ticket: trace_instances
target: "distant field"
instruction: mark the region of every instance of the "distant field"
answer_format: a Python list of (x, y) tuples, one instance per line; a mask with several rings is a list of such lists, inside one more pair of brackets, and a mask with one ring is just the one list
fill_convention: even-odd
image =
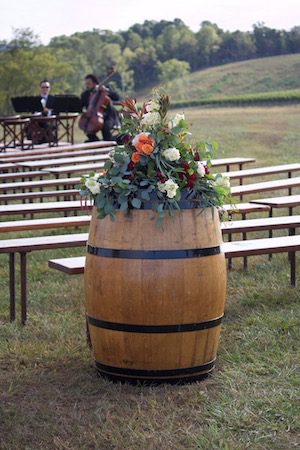
[[(300, 54), (288, 55), (250, 60), (224, 65), (203, 70), (192, 73), (183, 80), (175, 80), (167, 85), (167, 90), (174, 101), (181, 100), (193, 100), (249, 94), (253, 94), (266, 92), (281, 91), (300, 88)], [(138, 98), (142, 98), (145, 94), (149, 94), (150, 89), (138, 93)]]
[[(25, 327), (8, 321), (8, 255), (0, 255), (0, 448), (4, 450), (125, 450), (290, 450), (300, 447), (300, 413), (299, 404), (300, 382), (299, 326), (300, 320), (300, 290), (289, 288), (289, 268), (286, 255), (274, 255), (271, 262), (264, 256), (249, 259), (249, 272), (242, 271), (242, 261), (234, 261), (234, 270), (228, 274), (228, 288), (225, 318), (222, 333), (217, 369), (213, 377), (203, 382), (184, 386), (161, 386), (156, 388), (134, 387), (113, 384), (97, 377), (90, 352), (85, 340), (83, 276), (71, 277), (48, 269), (47, 261), (51, 258), (83, 254), (83, 248), (31, 253), (28, 258), (28, 286), (29, 320)], [(300, 110), (300, 106), (203, 109), (191, 108), (185, 111), (195, 141), (215, 139), (220, 143), (219, 156), (255, 156), (258, 165), (299, 162), (299, 134)], [(5, 233), (0, 238), (18, 237)], [(57, 233), (47, 231), (33, 235)], [(298, 283), (300, 283), (299, 258), (298, 265)], [(258, 237), (266, 237), (267, 233), (260, 233)], [(59, 234), (72, 232), (59, 230)]]

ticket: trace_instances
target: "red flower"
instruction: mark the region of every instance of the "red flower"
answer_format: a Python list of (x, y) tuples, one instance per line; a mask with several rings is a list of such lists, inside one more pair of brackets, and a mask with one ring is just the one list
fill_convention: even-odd
[(134, 169), (135, 165), (131, 160), (130, 163), (128, 165), (127, 169), (131, 171), (132, 170)]
[(123, 137), (123, 142), (124, 144), (128, 144), (130, 142), (131, 138), (132, 137), (128, 134)]
[(205, 174), (209, 174), (210, 172), (209, 168), (207, 168), (209, 167), (205, 165)]
[(188, 179), (194, 181), (197, 179), (197, 175), (194, 171), (194, 173), (188, 176)]
[(156, 174), (157, 177), (160, 182), (163, 183), (167, 181), (167, 178), (159, 171), (157, 171)]
[(188, 168), (190, 168), (188, 164), (184, 162), (183, 161), (180, 165), (183, 169), (188, 170), (190, 169)]
[(196, 161), (200, 161), (200, 157), (198, 152), (195, 152), (194, 156), (194, 160)]

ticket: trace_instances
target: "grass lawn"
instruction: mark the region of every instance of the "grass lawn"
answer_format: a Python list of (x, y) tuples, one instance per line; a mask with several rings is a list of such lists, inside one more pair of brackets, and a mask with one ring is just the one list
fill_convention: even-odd
[[(82, 276), (70, 277), (47, 269), (47, 262), (49, 258), (82, 254), (82, 248), (47, 252), (36, 252), (28, 257), (29, 318), (26, 327), (8, 322), (8, 271), (6, 254), (0, 257), (0, 446), (2, 450), (185, 450), (193, 449), (210, 450), (276, 449), (285, 450), (300, 448), (300, 291), (289, 287), (289, 268), (286, 255), (274, 255), (271, 262), (264, 256), (250, 259), (248, 273), (243, 272), (241, 261), (234, 260), (234, 270), (228, 274), (228, 287), (226, 313), (220, 345), (217, 369), (212, 377), (203, 382), (183, 386), (136, 387), (108, 382), (97, 377), (91, 354), (85, 342), (85, 330)], [(300, 106), (267, 108), (190, 109), (186, 111), (195, 140), (216, 139), (220, 144), (219, 156), (253, 156), (257, 158), (256, 166), (299, 161), (299, 143)]]

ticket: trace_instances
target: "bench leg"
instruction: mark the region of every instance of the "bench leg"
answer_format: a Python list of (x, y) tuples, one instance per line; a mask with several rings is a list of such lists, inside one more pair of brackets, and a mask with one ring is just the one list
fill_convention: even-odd
[[(247, 270), (248, 266), (248, 262), (247, 257), (244, 257), (243, 260), (243, 266), (244, 270)], [(244, 233), (242, 234), (243, 240), (247, 240), (247, 233)], [(246, 214), (242, 214), (242, 220), (245, 220), (246, 218)]]
[(10, 321), (14, 321), (15, 319), (15, 254), (10, 252), (9, 257), (9, 270), (10, 290)]
[[(228, 258), (228, 270), (232, 270), (232, 258)], [(232, 233), (229, 233), (228, 236), (228, 242), (232, 242)]]
[(26, 323), (27, 315), (27, 286), (26, 261), (26, 253), (20, 253), (20, 262), (21, 282), (21, 298), (20, 296), (21, 302), (21, 322), (23, 325)]
[(294, 287), (296, 286), (296, 252), (291, 252), (289, 253), (290, 257), (290, 278), (291, 286)]
[[(269, 217), (272, 218), (273, 216), (273, 211), (272, 206), (269, 211)], [(271, 229), (269, 232), (269, 238), (272, 238), (273, 236), (273, 232)], [(272, 254), (270, 252), (269, 256), (269, 260), (273, 259), (272, 258)]]

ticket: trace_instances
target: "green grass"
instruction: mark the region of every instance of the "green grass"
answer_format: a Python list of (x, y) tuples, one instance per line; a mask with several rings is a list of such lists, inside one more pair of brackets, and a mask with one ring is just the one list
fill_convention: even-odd
[[(175, 80), (167, 84), (167, 90), (170, 94), (173, 101), (203, 100), (237, 96), (242, 96), (246, 94), (255, 94), (269, 92), (273, 92), (300, 89), (300, 54), (295, 54), (250, 60), (228, 64), (194, 72), (189, 75), (182, 80)], [(144, 97), (145, 94), (148, 94), (149, 90), (144, 90), (138, 94), (138, 98)]]
[[(274, 255), (271, 262), (264, 256), (249, 259), (249, 272), (242, 272), (242, 261), (234, 260), (234, 269), (228, 276), (228, 288), (226, 310), (216, 373), (206, 381), (185, 386), (135, 387), (111, 383), (97, 377), (90, 352), (86, 345), (83, 298), (83, 276), (70, 277), (47, 269), (47, 262), (49, 258), (82, 254), (82, 248), (47, 252), (36, 252), (28, 256), (29, 320), (25, 327), (8, 322), (8, 283), (7, 256), (0, 257), (0, 448), (4, 450), (145, 450), (245, 450), (286, 450), (299, 448), (300, 436), (300, 296), (299, 289), (289, 288), (289, 268), (286, 255)], [(186, 114), (195, 139), (207, 140), (214, 138), (220, 142), (219, 156), (256, 156), (258, 166), (299, 161), (299, 130), (300, 106), (286, 106), (269, 108), (187, 109)]]

